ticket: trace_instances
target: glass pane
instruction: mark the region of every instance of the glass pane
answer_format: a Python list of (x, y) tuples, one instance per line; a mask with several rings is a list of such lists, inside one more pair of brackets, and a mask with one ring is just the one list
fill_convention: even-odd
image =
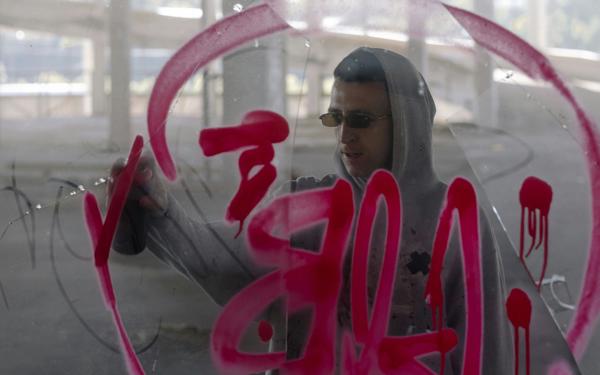
[[(598, 56), (590, 51), (549, 49), (545, 46), (594, 49), (595, 29), (581, 26), (583, 36), (566, 27), (566, 13), (580, 21), (594, 19), (584, 1), (578, 7), (557, 2), (545, 8), (521, 1), (453, 1), (494, 19), (545, 52), (540, 55), (493, 25), (453, 7), (425, 1), (266, 1), (112, 1), (7, 2), (0, 25), (0, 68), (1, 242), (0, 283), (3, 338), (1, 370), (7, 373), (174, 373), (347, 372), (354, 370), (415, 373), (429, 369), (455, 375), (467, 366), (477, 373), (512, 373), (517, 362), (521, 372), (550, 374), (559, 364), (564, 373), (592, 374), (597, 367), (595, 225), (597, 153), (596, 117)], [(562, 27), (544, 37), (546, 17)], [(551, 75), (545, 57), (565, 83)]]

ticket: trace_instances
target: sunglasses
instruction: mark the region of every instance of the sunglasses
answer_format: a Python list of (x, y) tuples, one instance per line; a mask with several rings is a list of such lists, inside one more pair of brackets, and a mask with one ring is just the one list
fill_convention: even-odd
[(363, 129), (369, 127), (372, 122), (382, 119), (387, 118), (392, 116), (389, 114), (378, 116), (374, 116), (369, 114), (358, 112), (351, 112), (344, 115), (340, 112), (328, 112), (319, 116), (323, 126), (328, 127), (335, 127), (339, 126), (343, 122), (350, 128)]

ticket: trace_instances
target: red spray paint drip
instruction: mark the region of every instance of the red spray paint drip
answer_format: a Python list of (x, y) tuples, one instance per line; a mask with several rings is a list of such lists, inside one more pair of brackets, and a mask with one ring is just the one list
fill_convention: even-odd
[(478, 44), (512, 63), (532, 78), (540, 78), (552, 84), (572, 107), (577, 117), (583, 137), (584, 147), (592, 193), (592, 217), (593, 221), (590, 247), (583, 285), (575, 315), (571, 322), (567, 335), (567, 340), (576, 359), (581, 359), (584, 354), (600, 312), (600, 144), (598, 131), (596, 126), (590, 119), (546, 57), (521, 38), (491, 21), (464, 10), (444, 4), (453, 17), (459, 22)]
[(129, 374), (139, 375), (145, 373), (134, 351), (124, 326), (118, 309), (110, 274), (108, 263), (110, 249), (121, 213), (132, 183), (143, 145), (143, 138), (139, 134), (135, 139), (124, 169), (119, 176), (103, 223), (98, 203), (94, 194), (87, 192), (84, 196), (84, 213), (88, 230), (94, 250), (94, 262), (102, 295), (107, 309), (111, 312), (114, 324), (118, 332), (119, 340)]
[[(539, 292), (547, 268), (548, 254), (548, 217), (553, 194), (551, 186), (541, 179), (532, 176), (528, 176), (523, 182), (519, 195), (521, 207), (520, 246), (519, 256), (526, 269), (529, 271), (524, 259), (529, 256), (534, 248), (537, 250), (543, 243), (543, 263), (539, 280), (536, 284)], [(524, 244), (525, 240), (524, 230), (526, 220), (529, 235), (531, 242), (527, 253), (525, 254)]]
[[(244, 222), (250, 213), (266, 195), (269, 188), (275, 180), (277, 173), (275, 168), (271, 163), (274, 157), (274, 149), (272, 144), (283, 142), (289, 134), (288, 124), (284, 118), (276, 113), (268, 111), (252, 111), (245, 115), (241, 124), (237, 126), (213, 128), (202, 130), (199, 137), (199, 144), (206, 156), (212, 156), (223, 153), (235, 151), (243, 148), (254, 147), (242, 152), (239, 159), (239, 169), (241, 176), (240, 186), (227, 207), (226, 218), (229, 222), (239, 221), (239, 229), (236, 238), (242, 230)], [(250, 173), (254, 167), (261, 167), (254, 176), (250, 177)]]
[[(452, 228), (454, 210), (458, 210), (466, 299), (467, 326), (465, 336), (465, 349), (463, 357), (463, 374), (479, 374), (481, 370), (481, 361), (483, 342), (483, 287), (479, 235), (478, 207), (475, 190), (468, 180), (462, 178), (457, 178), (449, 185), (445, 204), (440, 215), (433, 246), (430, 274), (426, 283), (425, 295), (432, 311), (433, 328), (440, 331), (443, 325), (444, 302), (441, 278), (442, 267)], [(442, 372), (444, 363), (444, 354), (443, 352)]]
[(271, 325), (267, 322), (263, 320), (262, 319), (259, 323), (258, 332), (260, 338), (263, 342), (267, 342), (272, 338), (273, 334), (273, 329)]
[(194, 37), (175, 53), (164, 66), (157, 78), (151, 94), (147, 112), (148, 130), (151, 146), (158, 164), (167, 178), (172, 181), (176, 179), (176, 169), (166, 141), (166, 131), (165, 127), (170, 106), (178, 91), (193, 74), (209, 62), (228, 51), (251, 40), (289, 28), (287, 23), (267, 5), (263, 4), (232, 15), (217, 22)]
[(530, 325), (532, 313), (532, 308), (531, 301), (527, 294), (522, 290), (518, 288), (512, 289), (506, 302), (506, 308), (508, 317), (514, 329), (515, 370), (515, 375), (519, 375), (519, 358), (520, 354), (519, 337), (519, 328), (523, 328), (525, 332), (526, 358), (526, 374), (530, 375)]

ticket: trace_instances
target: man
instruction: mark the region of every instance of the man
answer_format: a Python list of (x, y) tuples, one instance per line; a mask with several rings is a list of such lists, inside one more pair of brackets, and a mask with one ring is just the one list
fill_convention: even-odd
[[(424, 298), (431, 251), (438, 218), (446, 192), (446, 185), (437, 179), (432, 164), (431, 141), (435, 104), (423, 77), (407, 59), (390, 51), (370, 48), (359, 48), (343, 59), (334, 71), (335, 78), (328, 112), (320, 116), (322, 125), (335, 128), (338, 144), (334, 155), (338, 172), (323, 178), (303, 177), (289, 183), (289, 190), (293, 192), (333, 185), (337, 178), (344, 178), (351, 183), (356, 201), (360, 201), (369, 176), (377, 169), (387, 169), (394, 175), (402, 193), (403, 215), (402, 240), (396, 275), (389, 326), (389, 335), (410, 335), (432, 330), (432, 316)], [(242, 242), (233, 240), (235, 230), (222, 226), (202, 225), (188, 218), (183, 209), (167, 192), (159, 177), (155, 175), (151, 159), (145, 158), (141, 165), (137, 188), (131, 194), (113, 248), (122, 253), (139, 253), (147, 245), (154, 254), (199, 284), (218, 303), (223, 305), (236, 293), (266, 271), (255, 266), (249, 258)], [(497, 258), (488, 227), (482, 219), (482, 265), (484, 269), (485, 311), (485, 333), (484, 360), (502, 358), (495, 368), (486, 369), (486, 374), (505, 374), (504, 366), (512, 363), (509, 357), (503, 357), (507, 352), (501, 286), (497, 270)], [(452, 242), (443, 273), (446, 303), (445, 308), (446, 325), (456, 330), (460, 338), (458, 346), (453, 352), (446, 374), (460, 373), (464, 332), (465, 311), (461, 261), (456, 237)], [(385, 230), (385, 221), (381, 209), (375, 220), (368, 269), (368, 297), (372, 304), (380, 268)], [(300, 357), (310, 323), (310, 311), (288, 317), (287, 349), (289, 358)], [(345, 259), (344, 280), (340, 298), (338, 320), (340, 327), (350, 327), (349, 272), (351, 255)], [(321, 246), (322, 228), (312, 228), (296, 235), (291, 240), (295, 247), (316, 251)], [(439, 355), (424, 360), (431, 368), (440, 369)], [(116, 178), (121, 167), (118, 163), (113, 171)]]

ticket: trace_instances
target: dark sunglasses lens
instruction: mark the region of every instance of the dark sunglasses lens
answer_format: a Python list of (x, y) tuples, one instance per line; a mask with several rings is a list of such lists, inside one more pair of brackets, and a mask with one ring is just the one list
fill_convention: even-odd
[(341, 122), (340, 116), (337, 115), (333, 113), (327, 113), (320, 116), (321, 121), (323, 126), (330, 127), (337, 127)]
[(370, 124), (371, 120), (369, 117), (362, 114), (353, 114), (351, 113), (347, 115), (346, 120), (349, 127), (354, 128), (367, 128)]

